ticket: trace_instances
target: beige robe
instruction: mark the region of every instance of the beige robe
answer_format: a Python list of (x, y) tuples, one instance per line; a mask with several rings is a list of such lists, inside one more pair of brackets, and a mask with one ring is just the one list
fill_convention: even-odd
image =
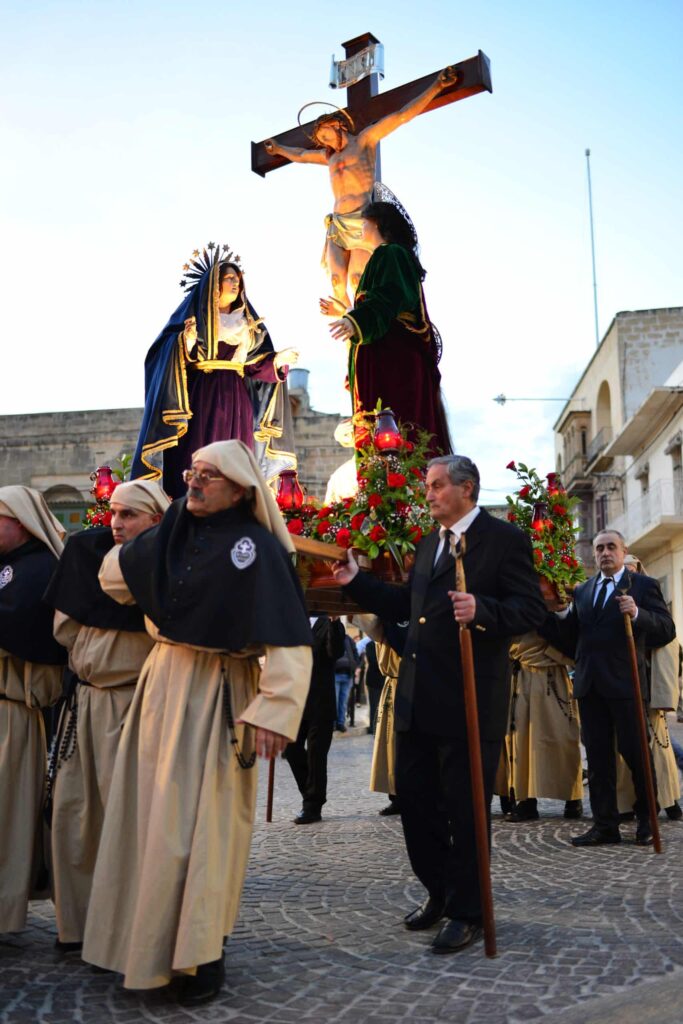
[(521, 661), (521, 669), (513, 674), (509, 721), (495, 787), (497, 793), (508, 796), (513, 788), (516, 801), (532, 798), (546, 798), (567, 801), (582, 798), (583, 793), (578, 706), (573, 697), (567, 666), (573, 664), (534, 632), (524, 635), (511, 649), (511, 658)]
[[(248, 758), (254, 748), (253, 726), (261, 726), (295, 740), (308, 690), (312, 663), (311, 648), (267, 648), (235, 655), (169, 642), (148, 620), (147, 627), (156, 643), (141, 673), (123, 731), (108, 800), (86, 924), (83, 959), (124, 975), (124, 987), (144, 989), (167, 985), (174, 971), (193, 972), (198, 965), (217, 960), (237, 917), (251, 840), (257, 787), (257, 768), (245, 769), (238, 764), (226, 725), (224, 679), (236, 723), (236, 734), (242, 754)], [(106, 556), (99, 576), (104, 590), (121, 603), (131, 600), (119, 569), (117, 548)], [(259, 655), (265, 655), (265, 667), (259, 672)]]
[(135, 684), (143, 664), (153, 645), (153, 639), (145, 632), (107, 630), (83, 626), (57, 610), (55, 617), (54, 636), (69, 652), (69, 666), (78, 677), (91, 685), (77, 688), (76, 727), (76, 743), (70, 757), (59, 765), (53, 792), (52, 837), (52, 863), (55, 906), (59, 939), (64, 942), (82, 942), (87, 909), (104, 814), (123, 723), (133, 697)]
[(400, 662), (400, 658), (396, 652), (386, 644), (378, 642), (376, 648), (379, 669), (386, 678), (378, 706), (369, 789), (373, 791), (396, 795), (395, 763), (396, 759), (394, 720), (394, 707)]
[(46, 895), (35, 891), (38, 876), (44, 865), (42, 812), (44, 797), (47, 753), (44, 723), (40, 710), (55, 703), (61, 692), (63, 670), (61, 666), (44, 665), (24, 661), (0, 649), (0, 932), (20, 931), (25, 925), (29, 898)]

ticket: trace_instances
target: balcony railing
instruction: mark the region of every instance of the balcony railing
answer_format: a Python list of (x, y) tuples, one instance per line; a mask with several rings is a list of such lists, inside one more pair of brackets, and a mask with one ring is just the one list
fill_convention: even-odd
[(589, 465), (593, 462), (600, 453), (612, 440), (612, 431), (611, 427), (603, 427), (589, 444), (586, 457)]
[(630, 504), (623, 514), (610, 520), (608, 528), (619, 530), (628, 540), (637, 537), (650, 527), (654, 526), (665, 517), (681, 518), (683, 527), (683, 488), (676, 482), (659, 480), (640, 499)]
[(566, 487), (570, 487), (576, 481), (580, 480), (582, 481), (587, 479), (586, 467), (587, 463), (586, 457), (582, 455), (575, 455), (567, 464), (561, 474), (562, 481)]

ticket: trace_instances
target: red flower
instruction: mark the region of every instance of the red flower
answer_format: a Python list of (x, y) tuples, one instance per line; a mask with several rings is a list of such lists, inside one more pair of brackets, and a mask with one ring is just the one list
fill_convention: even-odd
[(514, 512), (509, 512), (508, 511), (507, 516), (508, 521), (512, 522), (516, 521), (518, 517), (517, 516)]
[(556, 472), (552, 472), (547, 474), (546, 478), (549, 486), (553, 486), (558, 475)]
[(359, 512), (351, 518), (351, 529), (358, 532), (361, 528), (362, 524), (366, 518), (366, 514), (363, 512)]
[(373, 492), (368, 499), (368, 505), (370, 509), (374, 509), (382, 504), (382, 498), (380, 494)]
[(402, 487), (407, 483), (407, 478), (401, 473), (387, 473), (387, 483), (390, 488), (397, 488)]
[(366, 487), (368, 482), (367, 478), (360, 476), (357, 477), (358, 484), (360, 489), (362, 489)]
[(561, 556), (561, 561), (565, 564), (569, 566), (573, 565), (572, 564), (572, 559), (567, 554)]
[(420, 526), (416, 525), (411, 527), (410, 532), (410, 539), (414, 542), (412, 543), (417, 543), (422, 537), (422, 531)]
[(330, 531), (331, 524), (329, 520), (321, 520), (317, 525), (316, 531), (319, 536), (323, 536)]
[(338, 545), (344, 548), (349, 548), (351, 544), (351, 531), (347, 528), (343, 527), (338, 530), (335, 538)]
[(423, 478), (423, 474), (421, 470), (417, 467), (411, 467), (410, 472), (419, 479), (422, 480)]
[(412, 452), (414, 449), (414, 445), (411, 441), (407, 440), (403, 442), (403, 446), (408, 452)]
[(534, 549), (533, 554), (536, 561), (538, 562), (542, 561), (542, 552), (538, 549)]
[(111, 525), (112, 516), (112, 512), (108, 509), (103, 515), (101, 519), (102, 525), (107, 526)]
[(514, 461), (515, 460), (512, 460), (506, 465), (506, 469), (513, 470), (511, 471), (516, 471), (516, 465)]
[(548, 559), (547, 561), (547, 565), (550, 567), (554, 567), (555, 565), (555, 561), (552, 559)]
[(553, 554), (555, 551), (554, 546), (551, 544), (547, 544), (546, 549), (548, 553)]
[(571, 558), (571, 567), (574, 568), (578, 567), (579, 563), (577, 559), (573, 558)]
[(330, 507), (324, 505), (317, 514), (317, 519), (325, 519), (330, 513), (332, 511)]
[(552, 509), (553, 513), (559, 516), (565, 516), (567, 513), (567, 509), (563, 505), (559, 504), (553, 504)]
[(527, 497), (531, 492), (531, 486), (526, 485), (520, 489), (518, 493), (519, 498), (523, 499)]
[(405, 502), (397, 500), (395, 504), (395, 510), (398, 515), (403, 516), (407, 516), (409, 509), (409, 505)]
[(386, 536), (386, 530), (380, 524), (376, 524), (371, 530), (369, 534), (370, 540), (374, 542), (378, 541), (382, 539)]
[(287, 523), (287, 527), (288, 531), (292, 534), (299, 535), (302, 533), (304, 526), (303, 520), (300, 518), (293, 518)]
[(354, 503), (354, 499), (350, 497), (346, 498), (345, 497), (342, 501), (343, 507), (346, 509), (350, 508), (353, 503)]

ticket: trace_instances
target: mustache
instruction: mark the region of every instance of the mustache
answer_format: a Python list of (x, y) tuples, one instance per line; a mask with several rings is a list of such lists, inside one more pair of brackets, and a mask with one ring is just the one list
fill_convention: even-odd
[(202, 491), (195, 488), (189, 487), (188, 490), (188, 497), (191, 497), (196, 500), (203, 502), (206, 499)]

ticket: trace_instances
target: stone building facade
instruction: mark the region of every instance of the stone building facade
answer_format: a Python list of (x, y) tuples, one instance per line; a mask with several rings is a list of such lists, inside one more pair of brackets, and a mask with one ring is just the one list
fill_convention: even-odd
[[(0, 485), (23, 484), (36, 488), (43, 494), (54, 512), (68, 530), (78, 529), (86, 508), (92, 503), (90, 473), (99, 465), (115, 463), (122, 453), (135, 451), (142, 415), (142, 408), (57, 412), (0, 416)], [(290, 393), (301, 484), (313, 496), (323, 499), (327, 481), (332, 472), (349, 457), (349, 451), (336, 444), (333, 433), (342, 416), (318, 411), (311, 407), (308, 389), (308, 370), (295, 369), (290, 372)]]

